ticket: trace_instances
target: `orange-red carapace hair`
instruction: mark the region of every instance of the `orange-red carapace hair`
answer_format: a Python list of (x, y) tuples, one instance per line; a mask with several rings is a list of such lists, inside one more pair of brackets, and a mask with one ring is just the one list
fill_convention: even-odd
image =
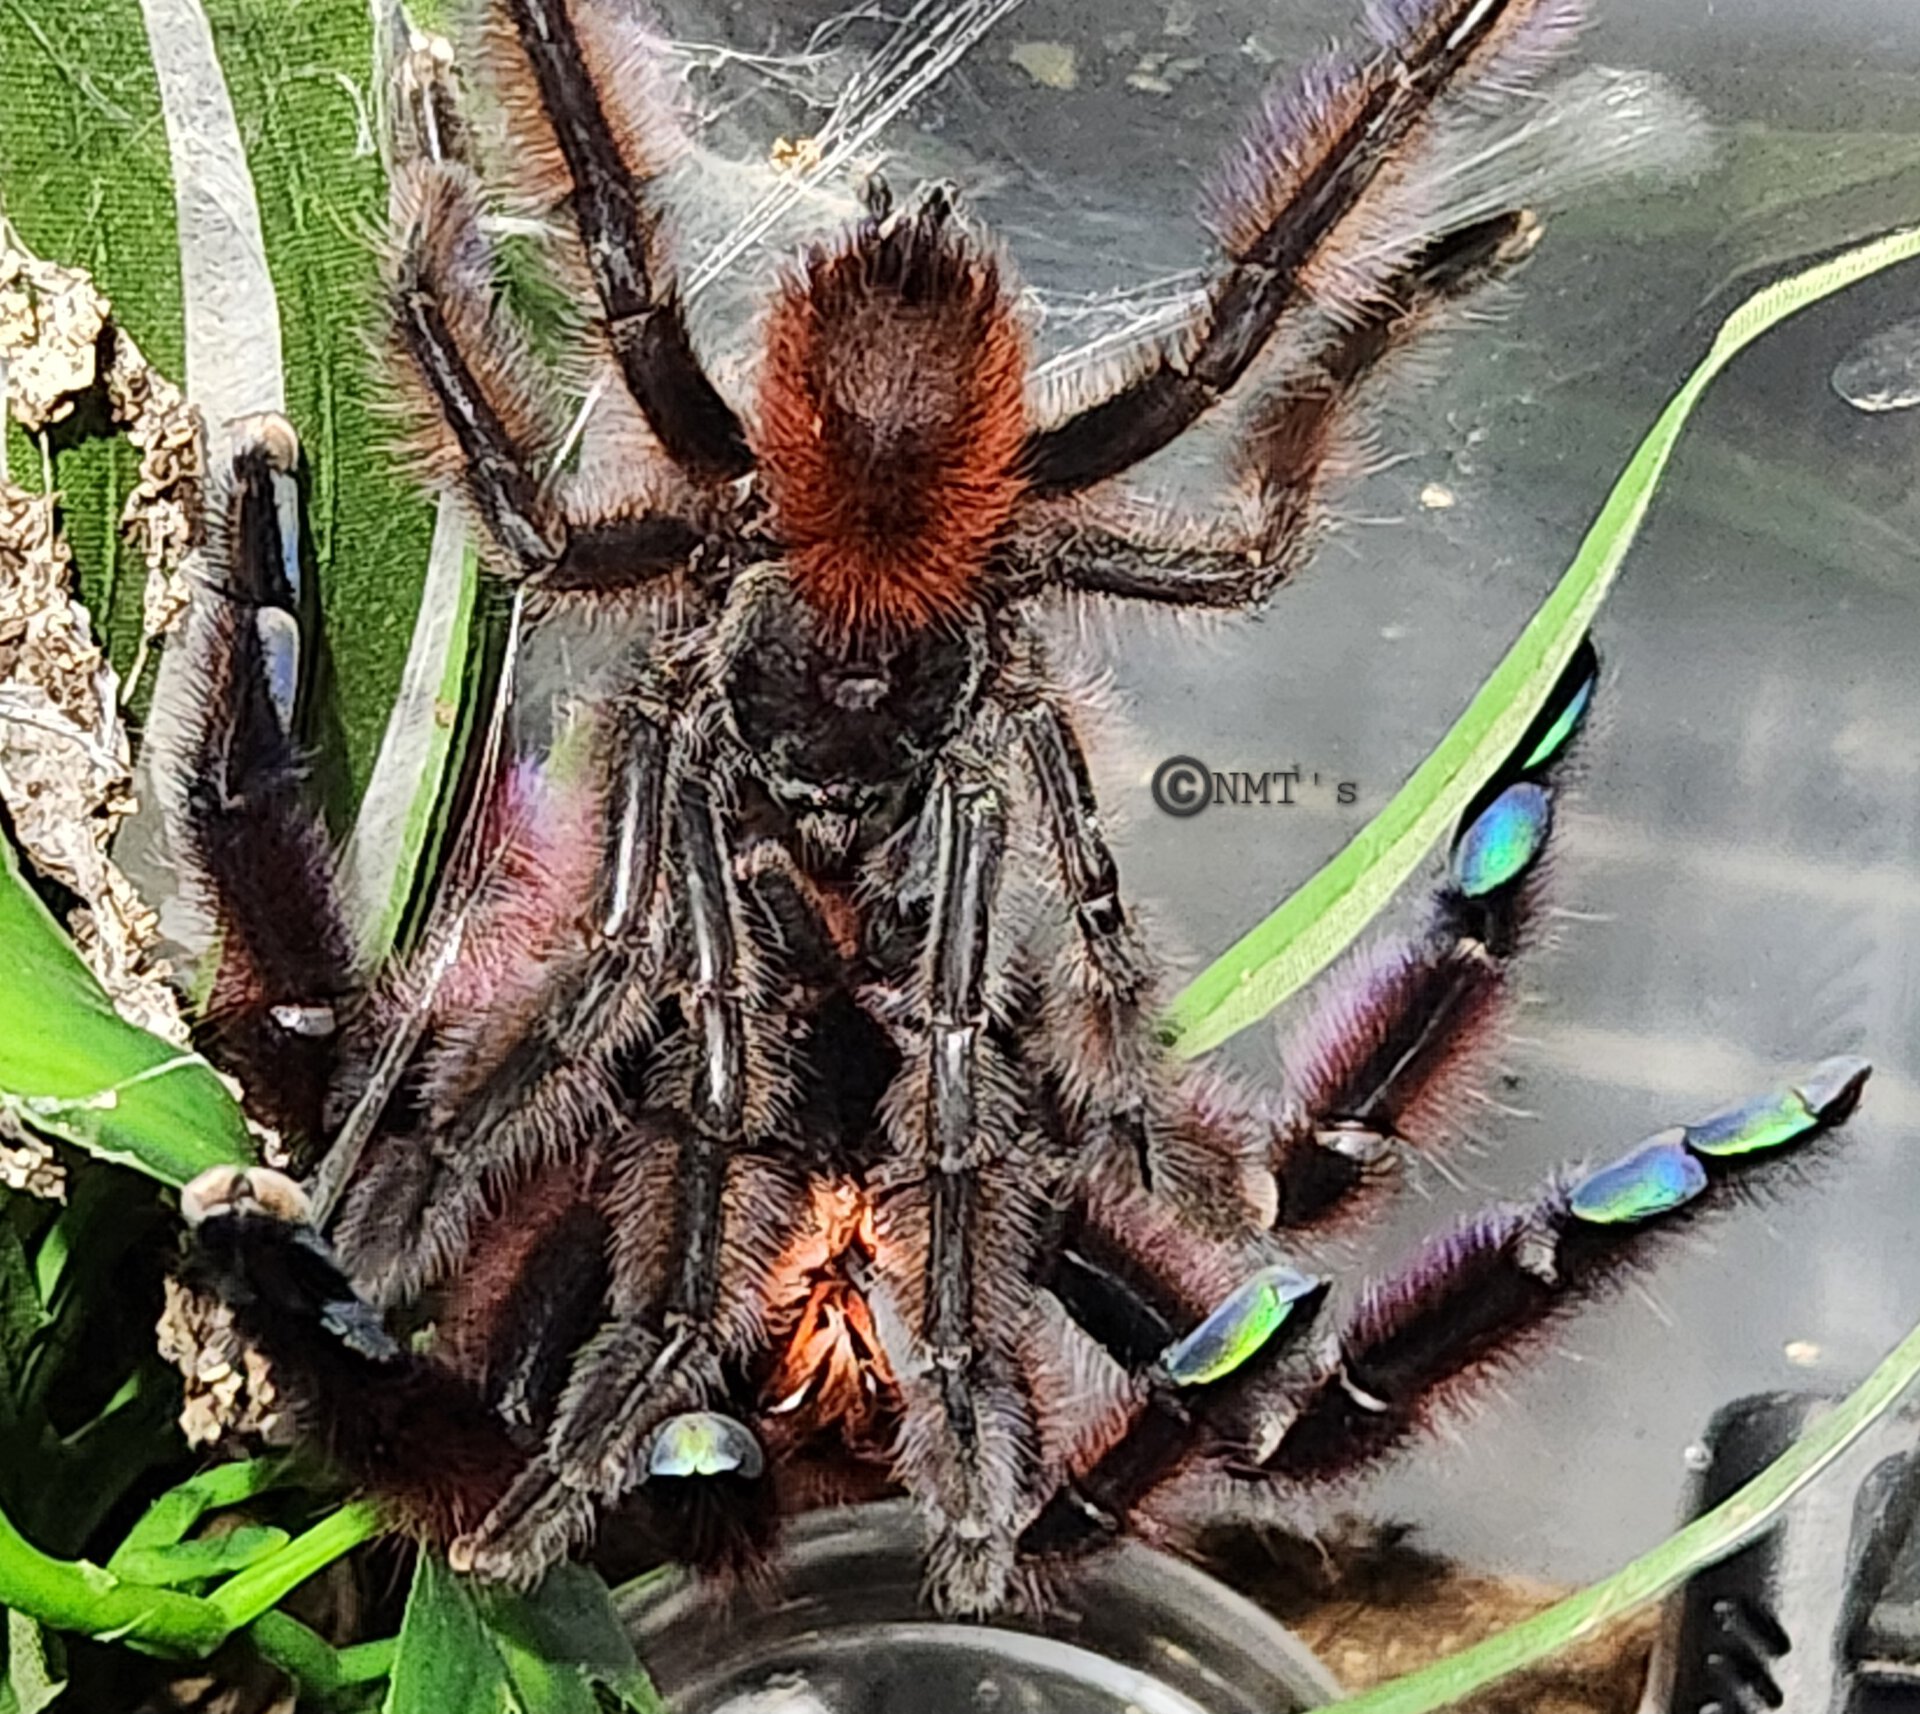
[(995, 262), (933, 203), (898, 218), (869, 220), (844, 242), (814, 251), (779, 296), (768, 322), (755, 449), (799, 592), (830, 626), (844, 633), (912, 631), (951, 619), (967, 605), (989, 551), (1019, 500), (1027, 341)]

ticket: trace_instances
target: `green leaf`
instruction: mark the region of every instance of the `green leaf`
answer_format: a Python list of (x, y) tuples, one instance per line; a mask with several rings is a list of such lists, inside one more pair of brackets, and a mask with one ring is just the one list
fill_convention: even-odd
[(46, 1323), (41, 1300), (19, 1235), (10, 1222), (0, 1220), (0, 1422), (12, 1421), (20, 1407), (25, 1367), (31, 1343)]
[(129, 1580), (157, 1587), (181, 1587), (248, 1569), (285, 1546), (292, 1539), (285, 1530), (268, 1526), (244, 1525), (218, 1535), (160, 1547), (130, 1549), (123, 1546), (110, 1563), (111, 1571)]
[(1182, 1055), (1198, 1055), (1257, 1021), (1323, 970), (1373, 919), (1516, 745), (1593, 621), (1641, 525), (1687, 418), (1710, 382), (1745, 345), (1798, 310), (1920, 252), (1920, 229), (1905, 229), (1783, 280), (1748, 299), (1725, 321), (1705, 358), (1687, 378), (1635, 452), (1559, 583), (1448, 734), (1378, 816), (1296, 893), (1197, 977), (1174, 1001), (1165, 1019), (1170, 1041)]
[(494, 1626), (491, 1638), (505, 1671), (514, 1708), (521, 1714), (601, 1714), (600, 1701), (588, 1679), (572, 1664), (551, 1661), (519, 1638), (512, 1630)]
[(177, 1485), (150, 1505), (109, 1562), (108, 1569), (118, 1574), (125, 1572), (125, 1556), (168, 1547), (180, 1541), (210, 1511), (238, 1505), (286, 1481), (288, 1466), (282, 1459), (257, 1459), (218, 1465)]
[(236, 1629), (260, 1616), (297, 1586), (362, 1543), (382, 1533), (384, 1526), (379, 1506), (365, 1498), (341, 1507), (279, 1549), (233, 1577), (208, 1598)]
[(431, 1552), (420, 1553), (393, 1664), (384, 1714), (521, 1714), (520, 1707), (504, 1663), (479, 1606), (469, 1589)]
[(393, 1667), (385, 1714), (441, 1714), (450, 1708), (491, 1714), (598, 1714), (603, 1705), (594, 1687), (603, 1687), (635, 1714), (661, 1714), (662, 1706), (638, 1663), (602, 1580), (577, 1564), (560, 1566), (528, 1595), (497, 1589), (478, 1590), (456, 1577), (433, 1554), (421, 1554)]
[[(434, 512), (384, 449), (393, 431), (380, 420), (382, 389), (366, 339), (376, 300), (376, 234), (384, 217), (386, 188), (370, 125), (371, 22), (365, 0), (305, 0), (291, 7), (252, 0), (202, 0), (241, 134), (278, 306), (288, 414), (306, 448), (306, 535), (310, 569), (317, 568), (322, 628), (318, 747), (341, 764), (328, 793), (343, 811), (364, 785), (401, 678), (428, 559)], [(0, 0), (0, 204), (35, 254), (89, 268), (142, 350), (171, 378), (186, 382), (179, 229), (166, 127), (138, 0), (47, 7), (30, 0)], [(54, 474), (87, 605), (106, 629), (115, 665), (124, 673), (134, 656), (144, 566), (120, 538), (118, 520), (138, 462), (122, 440), (55, 440)]]
[(71, 1189), (68, 1200), (41, 1238), (34, 1252), (34, 1285), (39, 1301), (51, 1308), (70, 1292), (72, 1276), (69, 1270), (77, 1254), (85, 1254), (85, 1230), (92, 1221), (102, 1201), (92, 1174)]
[(0, 1513), (0, 1604), (53, 1628), (102, 1639), (124, 1639), (154, 1650), (189, 1657), (201, 1657), (220, 1645), (234, 1628), (213, 1603), (190, 1595), (128, 1583), (90, 1562), (61, 1560), (32, 1546), (5, 1515)]
[(0, 1115), (177, 1186), (211, 1165), (247, 1162), (254, 1158), (241, 1110), (204, 1060), (122, 1020), (53, 917), (26, 883), (11, 843), (0, 837), (0, 959), (9, 974), (0, 987)]
[(41, 1492), (34, 1518), (45, 1525), (44, 1539), (52, 1545), (76, 1549), (94, 1533), (103, 1518), (154, 1463), (169, 1461), (178, 1451), (173, 1438), (178, 1407), (178, 1380), (155, 1362), (142, 1364), (124, 1381), (111, 1400), (91, 1421), (58, 1443), (58, 1462), (51, 1487)]
[[(488, 1613), (516, 1687), (531, 1695), (529, 1685), (552, 1681), (551, 1667), (563, 1667), (586, 1696), (581, 1701), (560, 1681), (547, 1693), (561, 1698), (551, 1706), (569, 1712), (576, 1707), (591, 1712), (599, 1706), (587, 1686), (602, 1685), (638, 1714), (656, 1714), (664, 1707), (640, 1664), (604, 1581), (588, 1567), (569, 1563), (554, 1568), (533, 1591), (523, 1596), (497, 1590), (490, 1595)], [(523, 1679), (522, 1660), (541, 1662), (540, 1674)], [(528, 1714), (545, 1714), (549, 1703), (533, 1699), (527, 1703)]]
[(349, 909), (362, 959), (373, 966), (394, 948), (419, 880), (421, 866), (439, 831), (437, 819), (461, 727), (479, 588), (479, 566), (452, 500), (441, 502), (420, 609), (401, 684), (349, 841), (344, 868), (351, 881)]
[(24, 1613), (7, 1613), (7, 1704), (22, 1714), (39, 1714), (67, 1688), (66, 1664), (61, 1660), (59, 1639), (49, 1636)]
[[(169, 158), (157, 87), (137, 0), (51, 6), (32, 0), (0, 0), (0, 206), (34, 254), (87, 268), (101, 289), (128, 318), (129, 330), (149, 360), (178, 380), (184, 354), (181, 286)], [(55, 477), (86, 603), (111, 638), (114, 667), (125, 674), (137, 647), (144, 567), (140, 554), (122, 539), (118, 517), (137, 476), (138, 457), (123, 439), (62, 440), (55, 459)], [(38, 470), (37, 456), (19, 467)]]
[(361, 1714), (372, 1708), (375, 1688), (388, 1677), (398, 1639), (388, 1638), (336, 1650), (313, 1630), (283, 1612), (267, 1612), (248, 1626), (245, 1634), (259, 1654), (294, 1679), (301, 1689), (301, 1707), (350, 1708)]
[(46, 1312), (43, 1327), (29, 1354), (27, 1377), (42, 1400), (68, 1359), (90, 1339), (89, 1326), (99, 1299), (129, 1248), (152, 1237), (158, 1211), (149, 1186), (113, 1173), (89, 1172), (75, 1175), (68, 1198), (43, 1235), (34, 1256), (35, 1283)]

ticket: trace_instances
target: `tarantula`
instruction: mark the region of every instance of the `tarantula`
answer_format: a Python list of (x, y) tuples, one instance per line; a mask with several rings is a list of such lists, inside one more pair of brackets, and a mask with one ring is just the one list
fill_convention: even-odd
[[(442, 149), (401, 169), (385, 302), (393, 382), (417, 409), (431, 472), (464, 498), (495, 572), (542, 603), (639, 616), (630, 646), (561, 755), (509, 764), (478, 810), (476, 856), (399, 968), (360, 979), (254, 610), (284, 602), (272, 479), (296, 454), (278, 427), (241, 440), (217, 527), (225, 571), (183, 644), (204, 679), (175, 843), (222, 929), (204, 1030), (276, 1125), (325, 1158), (307, 1193), (278, 1172), (218, 1170), (189, 1186), (190, 1276), (228, 1301), (314, 1442), (475, 1575), (530, 1580), (626, 1507), (703, 1565), (750, 1564), (782, 1508), (897, 1482), (924, 1511), (933, 1603), (981, 1615), (1023, 1598), (1046, 1567), (1117, 1537), (1225, 1515), (1296, 1519), (1315, 1490), (1402, 1444), (1429, 1409), (1645, 1251), (1645, 1235), (1726, 1201), (1764, 1152), (1844, 1120), (1868, 1072), (1847, 1059), (1464, 1223), (1320, 1325), (1329, 1284), (1290, 1265), (1288, 1248), (1367, 1208), (1467, 1075), (1536, 914), (1558, 764), (1598, 682), (1590, 647), (1465, 819), (1426, 928), (1352, 959), (1277, 1095), (1178, 1063), (1156, 1032), (1157, 973), (1121, 895), (1068, 699), (1038, 617), (1066, 597), (1238, 612), (1261, 604), (1304, 560), (1333, 452), (1369, 379), (1412, 337), (1533, 248), (1532, 214), (1423, 221), (1419, 166), (1441, 112), (1532, 80), (1577, 23), (1570, 0), (1375, 0), (1358, 51), (1324, 57), (1267, 99), (1210, 208), (1222, 255), (1195, 328), (1079, 410), (1037, 422), (1024, 390), (1029, 346), (1007, 265), (937, 188), (898, 208), (877, 184), (857, 225), (796, 259), (766, 312), (755, 400), (738, 408), (702, 367), (676, 287), (662, 178), (676, 145), (627, 27), (585, 0), (495, 0), (484, 51), (515, 135), (517, 189), (565, 215), (595, 339), (646, 425), (609, 480), (546, 475), (559, 437), (537, 368), (499, 301), (458, 113), (429, 103)], [(1241, 513), (1189, 521), (1134, 504), (1118, 478), (1217, 408), (1233, 414)]]

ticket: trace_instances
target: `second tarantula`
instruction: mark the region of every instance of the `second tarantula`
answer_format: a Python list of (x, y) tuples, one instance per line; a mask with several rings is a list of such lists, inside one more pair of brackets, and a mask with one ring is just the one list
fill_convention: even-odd
[[(1319, 1326), (1328, 1284), (1291, 1267), (1285, 1245), (1363, 1207), (1425, 1132), (1482, 1041), (1534, 914), (1558, 761), (1597, 680), (1590, 649), (1465, 821), (1427, 929), (1359, 957), (1339, 980), (1284, 1095), (1254, 1097), (1177, 1061), (1155, 1033), (1156, 974), (1118, 888), (1069, 704), (1038, 619), (1064, 596), (1236, 611), (1261, 603), (1304, 558), (1331, 455), (1368, 380), (1405, 341), (1533, 247), (1533, 218), (1422, 219), (1420, 165), (1441, 112), (1533, 79), (1577, 21), (1569, 0), (1376, 0), (1359, 51), (1325, 58), (1267, 100), (1212, 204), (1222, 256), (1192, 333), (1060, 421), (1036, 422), (1025, 395), (1029, 344), (1005, 265), (937, 190), (897, 209), (877, 186), (859, 223), (795, 261), (766, 314), (756, 399), (738, 410), (702, 368), (674, 287), (664, 175), (672, 137), (618, 20), (582, 0), (497, 0), (486, 39), (523, 191), (566, 215), (597, 341), (646, 425), (616, 480), (543, 479), (559, 430), (493, 283), (478, 180), (452, 158), (403, 169), (386, 303), (394, 374), (418, 408), (435, 473), (463, 496), (496, 571), (538, 599), (644, 616), (606, 694), (563, 759), (509, 765), (481, 812), (476, 881), (449, 894), (405, 966), (361, 983), (249, 609), (278, 599), (272, 436), (242, 444), (224, 505), (225, 595), (201, 604), (189, 644), (206, 683), (176, 841), (223, 929), (206, 1033), (279, 1124), (328, 1156), (314, 1209), (278, 1174), (219, 1171), (188, 1188), (192, 1276), (228, 1301), (311, 1437), (477, 1575), (531, 1580), (625, 1506), (703, 1564), (747, 1563), (783, 1508), (898, 1482), (925, 1514), (931, 1598), (947, 1612), (991, 1613), (1059, 1558), (1219, 1515), (1298, 1518), (1317, 1489), (1399, 1446), (1428, 1409), (1635, 1258), (1646, 1232), (1724, 1200), (1759, 1154), (1844, 1119), (1867, 1074), (1850, 1059), (1466, 1222)], [(1219, 406), (1232, 413), (1243, 509), (1187, 522), (1132, 504), (1117, 479)]]

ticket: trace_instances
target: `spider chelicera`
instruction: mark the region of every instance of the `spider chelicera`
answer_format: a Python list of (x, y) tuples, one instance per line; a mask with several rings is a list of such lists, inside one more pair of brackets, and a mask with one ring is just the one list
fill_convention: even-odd
[[(174, 843), (222, 931), (204, 1031), (266, 1116), (322, 1163), (307, 1190), (271, 1170), (213, 1172), (188, 1187), (189, 1277), (228, 1302), (308, 1436), (476, 1575), (531, 1580), (622, 1509), (699, 1564), (751, 1564), (783, 1509), (897, 1483), (921, 1505), (934, 1604), (977, 1615), (1032, 1595), (1053, 1565), (1132, 1531), (1161, 1536), (1221, 1515), (1301, 1520), (1316, 1494), (1402, 1444), (1430, 1410), (1642, 1254), (1646, 1238), (1724, 1202), (1769, 1152), (1845, 1119), (1868, 1071), (1845, 1059), (1467, 1221), (1341, 1307), (1288, 1254), (1375, 1203), (1402, 1148), (1428, 1138), (1487, 1037), (1536, 912), (1559, 763), (1598, 682), (1589, 648), (1463, 822), (1426, 927), (1357, 955), (1332, 983), (1285, 1091), (1256, 1095), (1176, 1060), (1156, 1033), (1157, 970), (1121, 897), (1077, 732), (1038, 618), (1065, 598), (1237, 611), (1262, 603), (1307, 555), (1331, 451), (1382, 363), (1536, 243), (1531, 214), (1422, 221), (1420, 164), (1440, 114), (1531, 80), (1577, 22), (1569, 0), (1379, 0), (1355, 52), (1326, 56), (1267, 99), (1211, 205), (1220, 258), (1193, 328), (1074, 411), (1040, 422), (1027, 401), (1028, 338), (1005, 263), (939, 189), (897, 207), (877, 183), (852, 229), (796, 259), (765, 315), (756, 397), (736, 406), (703, 369), (673, 284), (668, 124), (634, 58), (633, 21), (580, 0), (498, 0), (483, 52), (513, 136), (513, 188), (562, 217), (594, 344), (638, 412), (592, 482), (549, 472), (562, 430), (545, 380), (499, 299), (463, 126), (441, 91), (424, 105), (437, 143), (399, 170), (386, 304), (393, 381), (416, 409), (429, 468), (464, 500), (494, 570), (537, 604), (625, 616), (632, 640), (553, 757), (508, 763), (478, 812), (474, 857), (396, 969), (356, 972), (300, 761), (274, 697), (262, 609), (284, 603), (272, 480), (297, 454), (282, 424), (242, 437), (216, 526), (225, 582), (197, 606), (183, 645), (204, 681)], [(1231, 515), (1181, 518), (1133, 502), (1124, 475), (1216, 408), (1230, 414), (1243, 502)]]

